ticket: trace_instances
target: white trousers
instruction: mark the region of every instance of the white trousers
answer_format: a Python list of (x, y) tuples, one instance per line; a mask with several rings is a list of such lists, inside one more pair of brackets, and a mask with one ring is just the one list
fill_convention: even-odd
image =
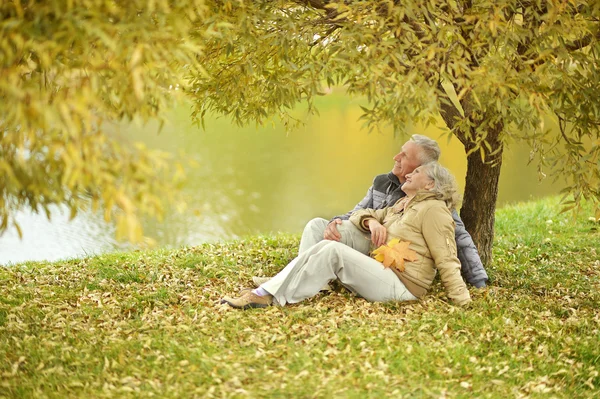
[[(368, 254), (370, 250), (370, 234), (365, 233), (360, 230), (352, 223), (348, 220), (343, 220), (341, 224), (337, 225), (337, 228), (341, 235), (340, 242), (364, 254)], [(309, 221), (304, 228), (301, 239), (299, 249), (299, 255), (317, 243), (324, 240), (323, 236), (326, 227), (330, 221), (322, 218), (316, 218)]]
[(381, 263), (358, 251), (340, 242), (326, 240), (322, 240), (304, 251), (269, 281), (260, 286), (274, 296), (275, 302), (282, 306), (288, 303), (296, 303), (317, 294), (324, 285), (330, 281), (337, 279), (349, 290), (369, 301), (376, 302), (416, 300), (391, 269), (385, 268)]

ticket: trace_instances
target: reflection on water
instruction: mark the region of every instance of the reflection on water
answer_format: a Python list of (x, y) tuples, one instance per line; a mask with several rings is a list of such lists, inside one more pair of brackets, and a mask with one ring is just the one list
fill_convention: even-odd
[[(176, 247), (276, 231), (299, 232), (308, 220), (317, 216), (329, 218), (352, 208), (364, 195), (374, 175), (390, 171), (395, 153), (407, 137), (394, 137), (390, 130), (369, 133), (361, 129), (359, 118), (361, 111), (356, 102), (336, 93), (320, 100), (320, 116), (308, 119), (305, 126), (287, 134), (281, 126), (239, 128), (220, 118), (209, 120), (204, 131), (192, 125), (189, 119), (189, 107), (183, 105), (170, 114), (169, 122), (159, 134), (156, 123), (138, 127), (134, 124), (110, 126), (112, 133), (123, 140), (142, 141), (149, 147), (161, 149), (196, 161), (200, 167), (188, 170), (189, 182), (184, 190), (190, 207), (187, 213), (168, 212), (164, 221), (147, 220), (143, 222), (145, 234), (155, 239), (162, 247)], [(84, 213), (68, 223), (68, 212), (57, 207), (51, 223), (42, 215), (24, 213), (17, 215), (25, 236), (21, 242), (13, 230), (0, 237), (0, 264), (30, 260), (53, 260), (121, 249), (114, 240), (114, 227), (106, 224), (100, 216)], [(527, 166), (528, 152), (527, 148), (513, 148), (506, 152), (500, 183), (499, 204), (526, 200), (558, 192), (559, 188), (548, 181), (538, 185), (535, 168)], [(466, 163), (463, 148), (457, 140), (446, 141), (434, 127), (426, 130), (414, 129), (408, 133), (424, 133), (439, 140), (442, 150), (441, 162), (452, 170), (463, 188)], [(304, 118), (300, 110), (297, 116)]]
[(84, 256), (112, 250), (119, 248), (114, 239), (114, 227), (106, 224), (100, 215), (82, 214), (69, 222), (70, 212), (66, 206), (51, 206), (52, 220), (48, 221), (45, 214), (28, 211), (17, 212), (16, 218), (22, 229), (24, 237), (20, 239), (15, 229), (10, 230), (0, 237), (0, 264), (16, 263), (25, 261), (50, 260)]

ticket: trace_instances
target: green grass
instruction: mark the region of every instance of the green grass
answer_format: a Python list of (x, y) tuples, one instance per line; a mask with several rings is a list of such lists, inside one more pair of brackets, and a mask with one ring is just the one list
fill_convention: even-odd
[(219, 299), (249, 285), (251, 275), (271, 275), (283, 267), (297, 252), (298, 236), (281, 235), (180, 249), (103, 255), (92, 258), (53, 263), (27, 263), (0, 269), (0, 397), (95, 398), (99, 397), (244, 398), (415, 398), (524, 398), (600, 398), (600, 225), (587, 219), (594, 214), (589, 206), (575, 219), (569, 214), (560, 214), (556, 197), (507, 207), (497, 211), (494, 262), (487, 269), (493, 283), (484, 290), (470, 289), (475, 302), (465, 310), (448, 304), (439, 280), (430, 294), (417, 303), (372, 304), (342, 291), (320, 295), (300, 304), (241, 312), (219, 304)]

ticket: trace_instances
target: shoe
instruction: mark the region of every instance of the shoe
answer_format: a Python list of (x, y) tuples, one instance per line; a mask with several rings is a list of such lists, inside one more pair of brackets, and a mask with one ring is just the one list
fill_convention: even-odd
[(328, 284), (326, 284), (322, 287), (321, 287), (320, 291), (324, 291), (328, 292), (333, 291), (333, 289), (331, 285), (327, 283)]
[(236, 298), (225, 297), (221, 301), (221, 303), (226, 303), (235, 308), (241, 309), (258, 308), (263, 308), (271, 305), (273, 297), (271, 295), (259, 296), (255, 294), (251, 291), (247, 291), (242, 295)]
[[(253, 288), (243, 288), (237, 293), (238, 297), (241, 297), (250, 292), (252, 292)], [(228, 302), (224, 298), (230, 299), (232, 298), (225, 296), (227, 297), (220, 299), (219, 303), (222, 304), (226, 303)]]
[[(271, 279), (271, 277), (265, 277), (253, 276), (252, 279), (253, 283), (254, 283), (256, 288), (257, 288)], [(330, 284), (326, 284), (319, 290), (322, 291), (333, 291), (333, 290)]]
[[(250, 292), (252, 292), (253, 288), (243, 288), (237, 293), (238, 297), (241, 297), (245, 295)], [(222, 304), (226, 303), (228, 302), (224, 299), (231, 299), (231, 298), (227, 296), (221, 299), (220, 299), (219, 303)]]

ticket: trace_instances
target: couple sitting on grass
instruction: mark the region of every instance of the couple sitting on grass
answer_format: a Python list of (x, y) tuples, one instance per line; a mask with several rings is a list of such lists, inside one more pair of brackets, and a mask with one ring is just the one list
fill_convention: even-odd
[[(429, 290), (438, 269), (448, 296), (455, 304), (464, 305), (471, 301), (469, 292), (463, 279), (478, 288), (484, 287), (488, 278), (471, 237), (466, 230), (455, 209), (459, 197), (455, 180), (449, 171), (437, 162), (441, 151), (435, 141), (421, 135), (414, 135), (402, 147), (402, 151), (394, 157), (394, 167), (390, 173), (377, 176), (364, 199), (351, 211), (329, 221), (319, 218), (311, 220), (304, 229), (298, 256), (273, 278), (253, 278), (257, 288), (243, 290), (237, 298), (225, 297), (222, 302), (241, 309), (265, 307), (275, 303), (281, 305), (300, 302), (317, 294), (336, 278), (346, 288), (369, 301), (377, 302), (417, 300)], [(376, 253), (381, 262), (368, 255)]]

